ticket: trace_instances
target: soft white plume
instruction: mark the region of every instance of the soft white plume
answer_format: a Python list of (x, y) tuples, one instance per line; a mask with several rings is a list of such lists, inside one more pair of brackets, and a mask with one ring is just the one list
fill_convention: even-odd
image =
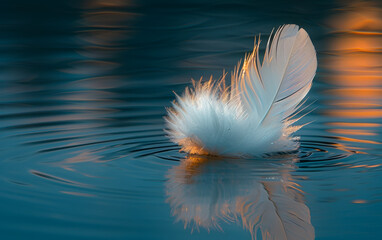
[(185, 93), (174, 102), (172, 108), (168, 109), (167, 124), (167, 132), (172, 141), (182, 146), (182, 151), (194, 154), (203, 154), (233, 156), (250, 156), (267, 153), (291, 151), (298, 147), (298, 143), (292, 134), (302, 126), (292, 126), (298, 119), (294, 118), (296, 111), (303, 104), (300, 104), (310, 89), (317, 67), (316, 51), (306, 31), (296, 25), (284, 25), (278, 29), (274, 35), (269, 37), (262, 63), (260, 62), (258, 53), (260, 41), (256, 43), (253, 52), (245, 58), (240, 70), (239, 69), (232, 74), (231, 85), (226, 87), (224, 77), (220, 80), (215, 82), (211, 79), (205, 83), (195, 81), (192, 89), (186, 88)]

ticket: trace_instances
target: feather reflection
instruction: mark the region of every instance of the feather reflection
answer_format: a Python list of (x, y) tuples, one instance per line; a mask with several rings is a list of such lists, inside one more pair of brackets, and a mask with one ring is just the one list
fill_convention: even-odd
[(305, 240), (314, 239), (314, 229), (310, 221), (310, 212), (304, 201), (303, 193), (298, 184), (294, 182), (289, 172), (293, 167), (293, 159), (272, 161), (268, 159), (265, 161), (234, 159), (213, 159), (205, 157), (190, 156), (179, 164), (168, 171), (166, 186), (167, 200), (177, 221), (183, 222), (185, 227), (193, 230), (201, 228), (222, 230), (222, 223), (241, 222), (244, 228), (250, 232), (253, 239), (257, 239), (258, 235), (262, 235), (262, 239), (274, 239), (281, 240), (294, 239)]

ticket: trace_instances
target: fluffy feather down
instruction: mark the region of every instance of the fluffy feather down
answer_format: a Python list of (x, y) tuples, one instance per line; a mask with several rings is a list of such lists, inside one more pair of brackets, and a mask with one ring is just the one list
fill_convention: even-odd
[(317, 67), (316, 51), (306, 31), (296, 25), (284, 25), (278, 29), (271, 40), (272, 36), (269, 37), (263, 61), (260, 63), (258, 52), (260, 41), (256, 44), (252, 53), (246, 57), (241, 68), (233, 73), (230, 86), (226, 87), (224, 77), (219, 81), (215, 82), (211, 79), (204, 83), (200, 81), (193, 84), (193, 89), (186, 88), (185, 93), (181, 97), (177, 95), (172, 108), (168, 109), (167, 124), (167, 132), (172, 141), (182, 146), (183, 151), (193, 154), (204, 154), (228, 156), (252, 156), (267, 153), (282, 152), (294, 150), (298, 147), (298, 143), (292, 134), (302, 126), (292, 126), (298, 119), (294, 118), (301, 102), (310, 89)]

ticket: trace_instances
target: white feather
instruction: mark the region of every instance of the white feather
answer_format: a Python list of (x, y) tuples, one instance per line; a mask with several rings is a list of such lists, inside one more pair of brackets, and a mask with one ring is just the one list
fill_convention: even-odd
[(317, 62), (315, 49), (306, 31), (296, 25), (284, 25), (278, 29), (272, 39), (270, 35), (262, 63), (260, 63), (258, 52), (260, 41), (256, 44), (252, 53), (246, 57), (240, 70), (236, 71), (232, 76), (230, 87), (226, 87), (224, 77), (219, 81), (215, 82), (211, 79), (204, 83), (199, 82), (195, 83), (192, 89), (187, 89), (182, 97), (177, 96), (177, 101), (173, 103), (173, 108), (168, 109), (167, 124), (167, 132), (172, 141), (182, 146), (183, 151), (193, 154), (204, 154), (234, 156), (251, 156), (267, 153), (291, 151), (298, 147), (298, 143), (292, 134), (302, 126), (291, 126), (297, 119), (292, 119), (301, 102), (309, 91), (317, 68)]

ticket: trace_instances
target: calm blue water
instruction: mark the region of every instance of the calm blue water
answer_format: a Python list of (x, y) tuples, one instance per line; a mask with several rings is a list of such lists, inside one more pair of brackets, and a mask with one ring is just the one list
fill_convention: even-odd
[[(269, 1), (217, 1), (209, 3), (199, 0), (166, 2), (134, 0), (24, 1), (1, 1), (0, 14), (0, 239), (14, 239), (220, 239), (261, 239), (261, 231), (271, 239), (283, 239), (285, 232), (289, 239), (317, 239), (324, 240), (379, 239), (382, 235), (382, 83), (381, 79), (382, 9), (379, 1), (315, 1), (310, 3)], [(312, 122), (299, 131), (302, 146), (297, 153), (265, 159), (237, 160), (187, 157), (163, 134), (165, 109), (174, 98), (173, 91), (181, 93), (191, 80), (212, 75), (218, 78), (224, 69), (229, 73), (245, 53), (252, 50), (254, 36), (261, 33), (264, 41), (273, 28), (286, 23), (296, 23), (307, 30), (318, 52), (318, 70), (305, 112), (313, 111), (303, 119), (303, 123)]]

